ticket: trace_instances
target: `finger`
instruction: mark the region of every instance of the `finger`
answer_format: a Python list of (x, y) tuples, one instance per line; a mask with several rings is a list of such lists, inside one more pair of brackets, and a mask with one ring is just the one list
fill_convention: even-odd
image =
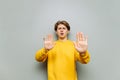
[(48, 40), (46, 35), (43, 39), (45, 41), (47, 41)]
[(47, 35), (47, 39), (49, 42), (50, 38), (50, 34)]
[(78, 40), (83, 41), (84, 40), (84, 36), (82, 32), (80, 32), (79, 35), (80, 39)]
[(79, 33), (77, 33), (76, 35), (77, 43), (79, 40)]
[(77, 45), (75, 41), (74, 41), (73, 41), (75, 48)]
[(87, 44), (88, 41), (88, 36), (85, 36), (85, 40)]
[(53, 35), (51, 33), (49, 36), (50, 41), (53, 41)]
[(45, 41), (45, 37), (43, 37), (44, 42)]

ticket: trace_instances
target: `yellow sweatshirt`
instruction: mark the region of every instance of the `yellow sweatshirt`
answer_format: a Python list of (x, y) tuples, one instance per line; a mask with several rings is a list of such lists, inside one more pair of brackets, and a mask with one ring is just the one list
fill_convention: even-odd
[(43, 61), (47, 60), (48, 80), (77, 80), (76, 67), (75, 62), (78, 61), (79, 61), (84, 64), (88, 63), (90, 59), (90, 56), (87, 50), (85, 54), (86, 55), (80, 55), (80, 53), (78, 53), (74, 46), (73, 42), (69, 40), (65, 41), (63, 41), (57, 40), (55, 45), (54, 48), (53, 48), (47, 52), (46, 52), (44, 48), (41, 49), (36, 52), (35, 59), (40, 62), (45, 62)]

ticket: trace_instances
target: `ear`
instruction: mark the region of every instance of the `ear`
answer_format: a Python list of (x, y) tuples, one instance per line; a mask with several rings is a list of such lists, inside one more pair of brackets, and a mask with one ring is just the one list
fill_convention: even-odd
[(57, 34), (57, 31), (54, 32)]
[(69, 31), (66, 33), (69, 34), (71, 32)]

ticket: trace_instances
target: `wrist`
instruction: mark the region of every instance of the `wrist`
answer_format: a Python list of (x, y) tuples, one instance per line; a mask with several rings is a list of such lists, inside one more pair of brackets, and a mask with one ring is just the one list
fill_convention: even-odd
[(80, 56), (85, 56), (86, 55), (86, 51), (84, 52), (80, 52)]
[(49, 50), (48, 49), (44, 49), (45, 51), (46, 54)]

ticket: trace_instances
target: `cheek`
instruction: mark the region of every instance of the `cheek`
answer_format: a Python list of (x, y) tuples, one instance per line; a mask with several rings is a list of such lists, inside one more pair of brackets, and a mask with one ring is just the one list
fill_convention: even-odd
[(60, 31), (56, 31), (56, 34), (60, 34)]
[(64, 32), (67, 34), (70, 32), (66, 31)]
[(60, 34), (60, 30), (58, 30), (57, 33)]

